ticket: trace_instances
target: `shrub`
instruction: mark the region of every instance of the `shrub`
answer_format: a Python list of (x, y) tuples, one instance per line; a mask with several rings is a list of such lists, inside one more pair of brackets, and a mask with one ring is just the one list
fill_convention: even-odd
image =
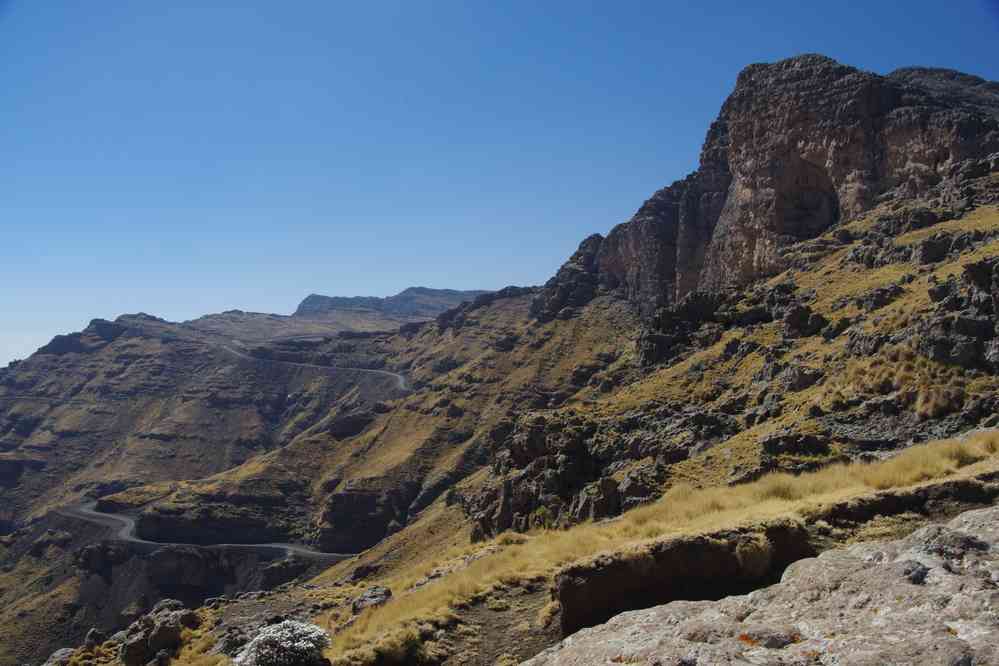
[(321, 663), (323, 658), (322, 653), (324, 649), (330, 646), (330, 640), (326, 632), (316, 625), (294, 621), (286, 621), (266, 627), (244, 647), (234, 661), (237, 666), (297, 666), (313, 663)]

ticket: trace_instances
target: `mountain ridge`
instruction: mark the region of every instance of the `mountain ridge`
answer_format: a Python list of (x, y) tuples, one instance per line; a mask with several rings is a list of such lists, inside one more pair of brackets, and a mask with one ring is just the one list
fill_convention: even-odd
[(485, 290), (468, 290), (438, 289), (423, 287), (410, 287), (394, 295), (386, 297), (335, 297), (313, 294), (308, 295), (299, 305), (292, 316), (299, 317), (328, 317), (335, 310), (371, 310), (389, 315), (432, 318), (444, 311), (489, 292)]
[[(597, 617), (695, 594), (720, 595), (778, 574), (788, 560), (836, 542), (914, 526), (955, 509), (994, 501), (995, 443), (938, 443), (926, 457), (911, 445), (999, 425), (999, 155), (991, 82), (918, 67), (882, 78), (813, 54), (746, 68), (707, 133), (698, 171), (653, 194), (630, 221), (587, 238), (542, 289), (507, 288), (391, 331), (260, 339), (234, 355), (221, 349), (255, 321), (233, 315), (217, 329), (141, 319), (116, 322), (134, 328), (121, 333), (103, 324), (0, 375), (0, 496), (16, 509), (5, 517), (0, 624), (10, 627), (11, 653), (40, 655), (45, 629), (69, 610), (31, 616), (35, 608), (74, 609), (60, 629), (81, 639), (88, 626), (117, 629), (99, 594), (73, 596), (72, 587), (115, 590), (113, 612), (150, 611), (153, 602), (122, 593), (133, 560), (112, 557), (113, 542), (76, 569), (68, 563), (79, 557), (48, 508), (87, 497), (116, 513), (132, 514), (144, 539), (208, 544), (240, 538), (298, 543), (360, 555), (305, 583), (272, 586), (258, 595), (208, 601), (218, 590), (192, 582), (184, 592), (208, 627), (180, 647), (180, 663), (225, 663), (276, 611), (329, 628), (337, 642), (327, 655), (338, 664), (482, 664), (527, 659)], [(830, 524), (812, 533), (780, 513), (830, 491), (829, 477), (849, 488), (823, 516)], [(320, 368), (367, 367), (405, 375), (413, 390), (350, 378)], [(741, 501), (772, 522), (748, 532), (727, 513)], [(669, 512), (689, 504), (690, 520), (704, 520), (707, 532), (670, 537), (680, 519)], [(678, 561), (705, 589), (662, 586)], [(108, 399), (147, 406), (109, 425)], [(84, 451), (115, 459), (114, 482)], [(64, 400), (54, 409), (20, 399), (25, 394)], [(353, 604), (362, 598), (379, 600), (358, 618)], [(188, 458), (211, 448), (216, 457), (189, 465)], [(62, 589), (66, 606), (50, 600)]]

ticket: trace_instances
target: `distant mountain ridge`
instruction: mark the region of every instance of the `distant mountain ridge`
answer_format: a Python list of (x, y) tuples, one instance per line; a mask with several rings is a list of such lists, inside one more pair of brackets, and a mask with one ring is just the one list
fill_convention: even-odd
[(385, 297), (334, 297), (315, 294), (311, 294), (304, 299), (293, 314), (294, 317), (318, 318), (327, 317), (337, 311), (347, 310), (354, 311), (374, 311), (387, 315), (411, 317), (432, 318), (444, 311), (488, 292), (484, 290), (468, 290), (436, 289), (424, 287), (410, 287), (393, 296)]

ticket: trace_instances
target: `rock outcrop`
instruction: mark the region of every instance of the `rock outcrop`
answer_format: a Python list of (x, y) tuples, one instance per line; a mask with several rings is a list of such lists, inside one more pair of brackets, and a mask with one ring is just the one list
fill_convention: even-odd
[(175, 600), (165, 599), (156, 604), (150, 613), (139, 618), (118, 636), (118, 658), (126, 666), (144, 666), (153, 660), (158, 664), (171, 662), (170, 657), (180, 644), (183, 628), (197, 628), (201, 620), (195, 612), (184, 608), (183, 604)]
[(616, 420), (602, 422), (581, 417), (538, 417), (526, 422), (501, 421), (489, 434), (494, 458), (491, 483), (474, 494), (456, 493), (455, 497), (476, 523), (474, 538), (488, 537), (509, 529), (523, 531), (534, 528), (560, 526), (617, 515), (622, 511), (657, 497), (668, 466), (688, 457), (692, 448), (709, 446), (738, 431), (738, 421), (725, 413), (677, 405), (662, 405), (651, 411), (630, 413)]
[(488, 292), (480, 290), (463, 291), (448, 289), (434, 289), (423, 287), (411, 287), (393, 296), (383, 298), (379, 297), (334, 297), (312, 294), (306, 297), (297, 308), (293, 316), (297, 317), (318, 318), (328, 317), (340, 311), (374, 311), (389, 315), (431, 319), (445, 310), (456, 306), (465, 301), (470, 301)]
[(98, 319), (91, 321), (87, 328), (80, 332), (56, 336), (46, 345), (40, 348), (37, 353), (42, 354), (61, 355), (71, 353), (82, 353), (95, 351), (105, 347), (127, 331), (127, 327), (121, 323)]
[(561, 666), (605, 663), (654, 664), (722, 664), (745, 663), (774, 664), (838, 663), (861, 664), (990, 664), (999, 662), (999, 628), (996, 624), (994, 604), (999, 566), (999, 506), (964, 513), (945, 525), (929, 525), (898, 541), (863, 543), (793, 563), (778, 584), (741, 596), (732, 596), (716, 601), (678, 601), (649, 609), (622, 613), (603, 625), (583, 630), (525, 663), (531, 666)]
[(614, 228), (606, 237), (591, 235), (542, 291), (533, 313), (542, 320), (590, 299), (599, 288), (619, 291), (647, 315), (697, 289), (715, 290), (742, 285), (758, 277), (775, 274), (787, 266), (780, 250), (793, 243), (816, 237), (840, 220), (853, 218), (884, 199), (944, 198), (957, 207), (964, 205), (957, 183), (981, 172), (980, 160), (999, 151), (999, 84), (949, 70), (911, 68), (881, 76), (846, 66), (820, 55), (804, 55), (770, 64), (754, 64), (743, 70), (704, 143), (698, 170), (651, 196), (631, 220)]

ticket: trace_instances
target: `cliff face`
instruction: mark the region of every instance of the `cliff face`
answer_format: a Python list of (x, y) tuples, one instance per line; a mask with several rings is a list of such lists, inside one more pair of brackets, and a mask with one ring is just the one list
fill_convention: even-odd
[(583, 243), (592, 260), (580, 270), (562, 271), (547, 284), (534, 309), (536, 317), (553, 317), (566, 306), (579, 305), (579, 289), (572, 283), (582, 275), (588, 283), (623, 294), (647, 315), (697, 289), (722, 290), (783, 271), (780, 248), (817, 236), (841, 219), (851, 219), (884, 199), (934, 199), (937, 204), (961, 205), (958, 182), (963, 163), (999, 152), (999, 84), (949, 70), (912, 68), (881, 76), (845, 66), (823, 56), (805, 55), (771, 64), (752, 65), (743, 70), (706, 137), (696, 172), (654, 194), (629, 221), (614, 228), (606, 237), (592, 236)]

